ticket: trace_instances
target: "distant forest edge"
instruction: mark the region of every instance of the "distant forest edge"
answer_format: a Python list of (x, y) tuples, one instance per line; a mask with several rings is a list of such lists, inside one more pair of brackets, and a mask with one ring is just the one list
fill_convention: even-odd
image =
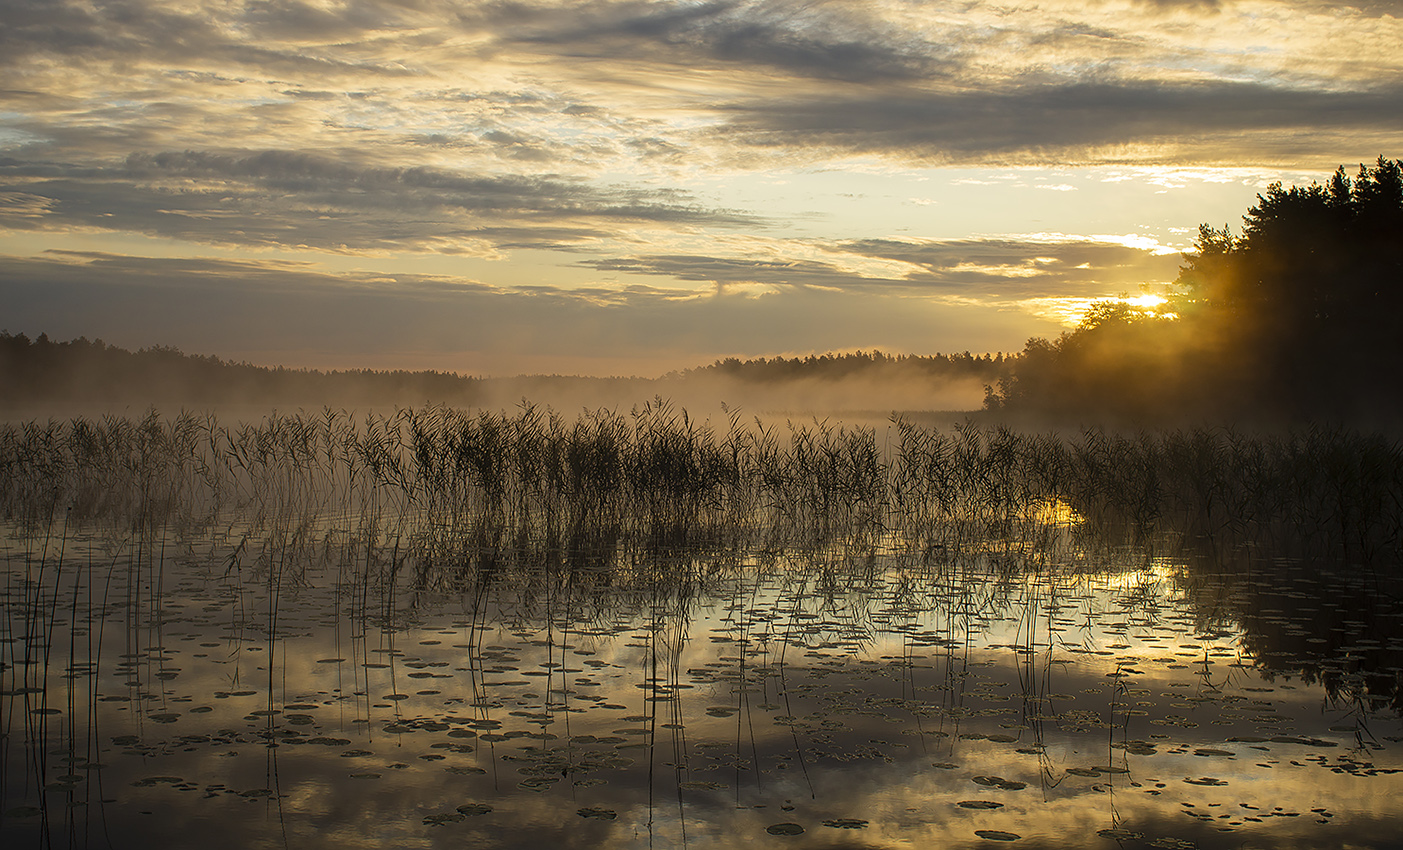
[(1149, 424), (1196, 422), (1280, 423), (1305, 421), (1397, 425), (1403, 418), (1403, 166), (1381, 156), (1373, 166), (1361, 166), (1353, 180), (1341, 166), (1326, 184), (1286, 188), (1274, 183), (1245, 214), (1240, 235), (1204, 224), (1165, 304), (1146, 311), (1116, 301), (1097, 304), (1078, 328), (1052, 340), (1032, 338), (985, 400), (986, 408), (1053, 421), (1086, 420)]
[(55, 342), (42, 333), (35, 339), (5, 331), (0, 332), (0, 397), (7, 408), (34, 408), (49, 404), (193, 406), (243, 404), (319, 406), (418, 405), (427, 403), (466, 406), (509, 404), (522, 397), (571, 395), (605, 404), (610, 397), (646, 400), (656, 394), (685, 393), (704, 384), (752, 385), (761, 394), (781, 385), (817, 383), (841, 385), (857, 380), (876, 387), (901, 385), (907, 400), (933, 396), (942, 388), (954, 385), (978, 388), (997, 382), (1006, 369), (1004, 355), (887, 355), (880, 351), (750, 359), (727, 358), (702, 367), (672, 372), (657, 378), (594, 378), (555, 375), (485, 378), (438, 371), (316, 370), (257, 366), (158, 346), (132, 351), (87, 338)]

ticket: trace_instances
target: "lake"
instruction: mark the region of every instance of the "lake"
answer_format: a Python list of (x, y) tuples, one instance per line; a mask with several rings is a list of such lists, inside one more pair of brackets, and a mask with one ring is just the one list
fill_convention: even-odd
[[(526, 487), (523, 460), (488, 468), (457, 447), (426, 452), (414, 433), (482, 436), (500, 425), (494, 457), (506, 458), (523, 445), (522, 419), (466, 420), (444, 413), (386, 424), (312, 417), (240, 430), (206, 420), (69, 423), (9, 430), (3, 556), (3, 838), (6, 847), (732, 847), (1200, 847), (1395, 846), (1401, 827), (1403, 629), (1392, 515), (1362, 497), (1319, 521), (1318, 535), (1289, 534), (1246, 503), (1247, 462), (1311, 437), (1200, 440), (1228, 463), (1221, 482), (1177, 484), (1161, 464), (1153, 527), (1136, 527), (1145, 505), (1110, 518), (1087, 487), (1128, 506), (1125, 464), (1096, 464), (1073, 438), (1061, 473), (1048, 476), (1049, 440), (1016, 437), (1006, 457), (998, 433), (800, 429), (775, 442), (685, 425), (671, 412), (650, 431), (622, 417), (542, 425), (543, 456), (565, 458), (555, 489)], [(722, 447), (752, 472), (681, 488)], [(1195, 484), (1238, 506), (1225, 515), (1173, 496)], [(592, 491), (584, 493), (567, 457), (591, 447)], [(1014, 503), (977, 495), (998, 485), (1020, 494)], [(1160, 460), (1174, 455), (1169, 436), (1151, 442)], [(623, 421), (613, 451), (598, 438)], [(333, 432), (360, 447), (338, 456)], [(1393, 468), (1379, 493), (1397, 493)], [(429, 458), (468, 458), (448, 469)]]

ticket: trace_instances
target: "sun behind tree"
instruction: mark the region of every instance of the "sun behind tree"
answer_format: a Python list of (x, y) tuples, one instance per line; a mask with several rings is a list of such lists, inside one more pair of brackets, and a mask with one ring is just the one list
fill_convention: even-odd
[(1325, 185), (1286, 188), (1273, 183), (1244, 217), (1241, 235), (1202, 224), (1193, 252), (1187, 253), (1171, 299), (1157, 309), (1144, 310), (1108, 301), (1096, 306), (1077, 329), (1053, 341), (1032, 339), (997, 392), (990, 390), (988, 406), (1061, 418), (1106, 418), (1140, 422), (1211, 418), (1231, 420), (1396, 420), (1403, 415), (1403, 389), (1396, 375), (1403, 349), (1403, 165), (1381, 157), (1351, 180), (1342, 166)]

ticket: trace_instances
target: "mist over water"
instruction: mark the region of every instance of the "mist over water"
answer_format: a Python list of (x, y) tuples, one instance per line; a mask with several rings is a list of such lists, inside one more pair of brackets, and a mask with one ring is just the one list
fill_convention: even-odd
[(625, 412), (662, 398), (696, 418), (723, 421), (734, 411), (770, 417), (825, 418), (839, 414), (942, 413), (977, 410), (983, 402), (985, 387), (998, 380), (1003, 359), (968, 355), (893, 358), (879, 353), (746, 361), (731, 360), (659, 376), (597, 378), (559, 375), (475, 377), (439, 372), (315, 371), (261, 368), (157, 347), (133, 352), (85, 340), (55, 343), (42, 335), (35, 341), (21, 335), (0, 334), (0, 416), (13, 421), (113, 414), (138, 418), (150, 411), (216, 411), (224, 418), (257, 421), (271, 411), (346, 410), (392, 412), (396, 408), (440, 405), (508, 412), (528, 403), (569, 414), (602, 409)]

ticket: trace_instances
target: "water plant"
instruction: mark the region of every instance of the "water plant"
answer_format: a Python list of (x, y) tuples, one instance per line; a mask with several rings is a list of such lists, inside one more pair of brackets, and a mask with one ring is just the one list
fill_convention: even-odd
[(719, 428), (659, 399), (629, 411), (589, 410), (572, 419), (525, 403), (514, 412), (429, 407), (356, 417), (342, 411), (271, 415), (260, 421), (223, 424), (212, 416), (76, 419), (0, 425), (0, 513), (27, 530), (53, 529), (60, 520), (148, 532), (169, 523), (208, 528), (237, 516), (255, 538), (275, 527), (308, 558), (314, 537), (325, 547), (328, 524), (342, 531), (341, 546), (390, 547), (385, 569), (486, 569), (531, 551), (563, 564), (583, 564), (634, 545), (658, 551), (696, 546), (822, 547), (836, 540), (912, 548), (933, 554), (969, 551), (1050, 551), (1048, 547), (1191, 546), (1397, 567), (1403, 538), (1403, 449), (1384, 435), (1327, 429), (1251, 434), (1211, 428), (1127, 434), (1091, 429), (1069, 436), (963, 423), (944, 431), (895, 419), (880, 442), (874, 428), (790, 422), (785, 430), (731, 413)]

